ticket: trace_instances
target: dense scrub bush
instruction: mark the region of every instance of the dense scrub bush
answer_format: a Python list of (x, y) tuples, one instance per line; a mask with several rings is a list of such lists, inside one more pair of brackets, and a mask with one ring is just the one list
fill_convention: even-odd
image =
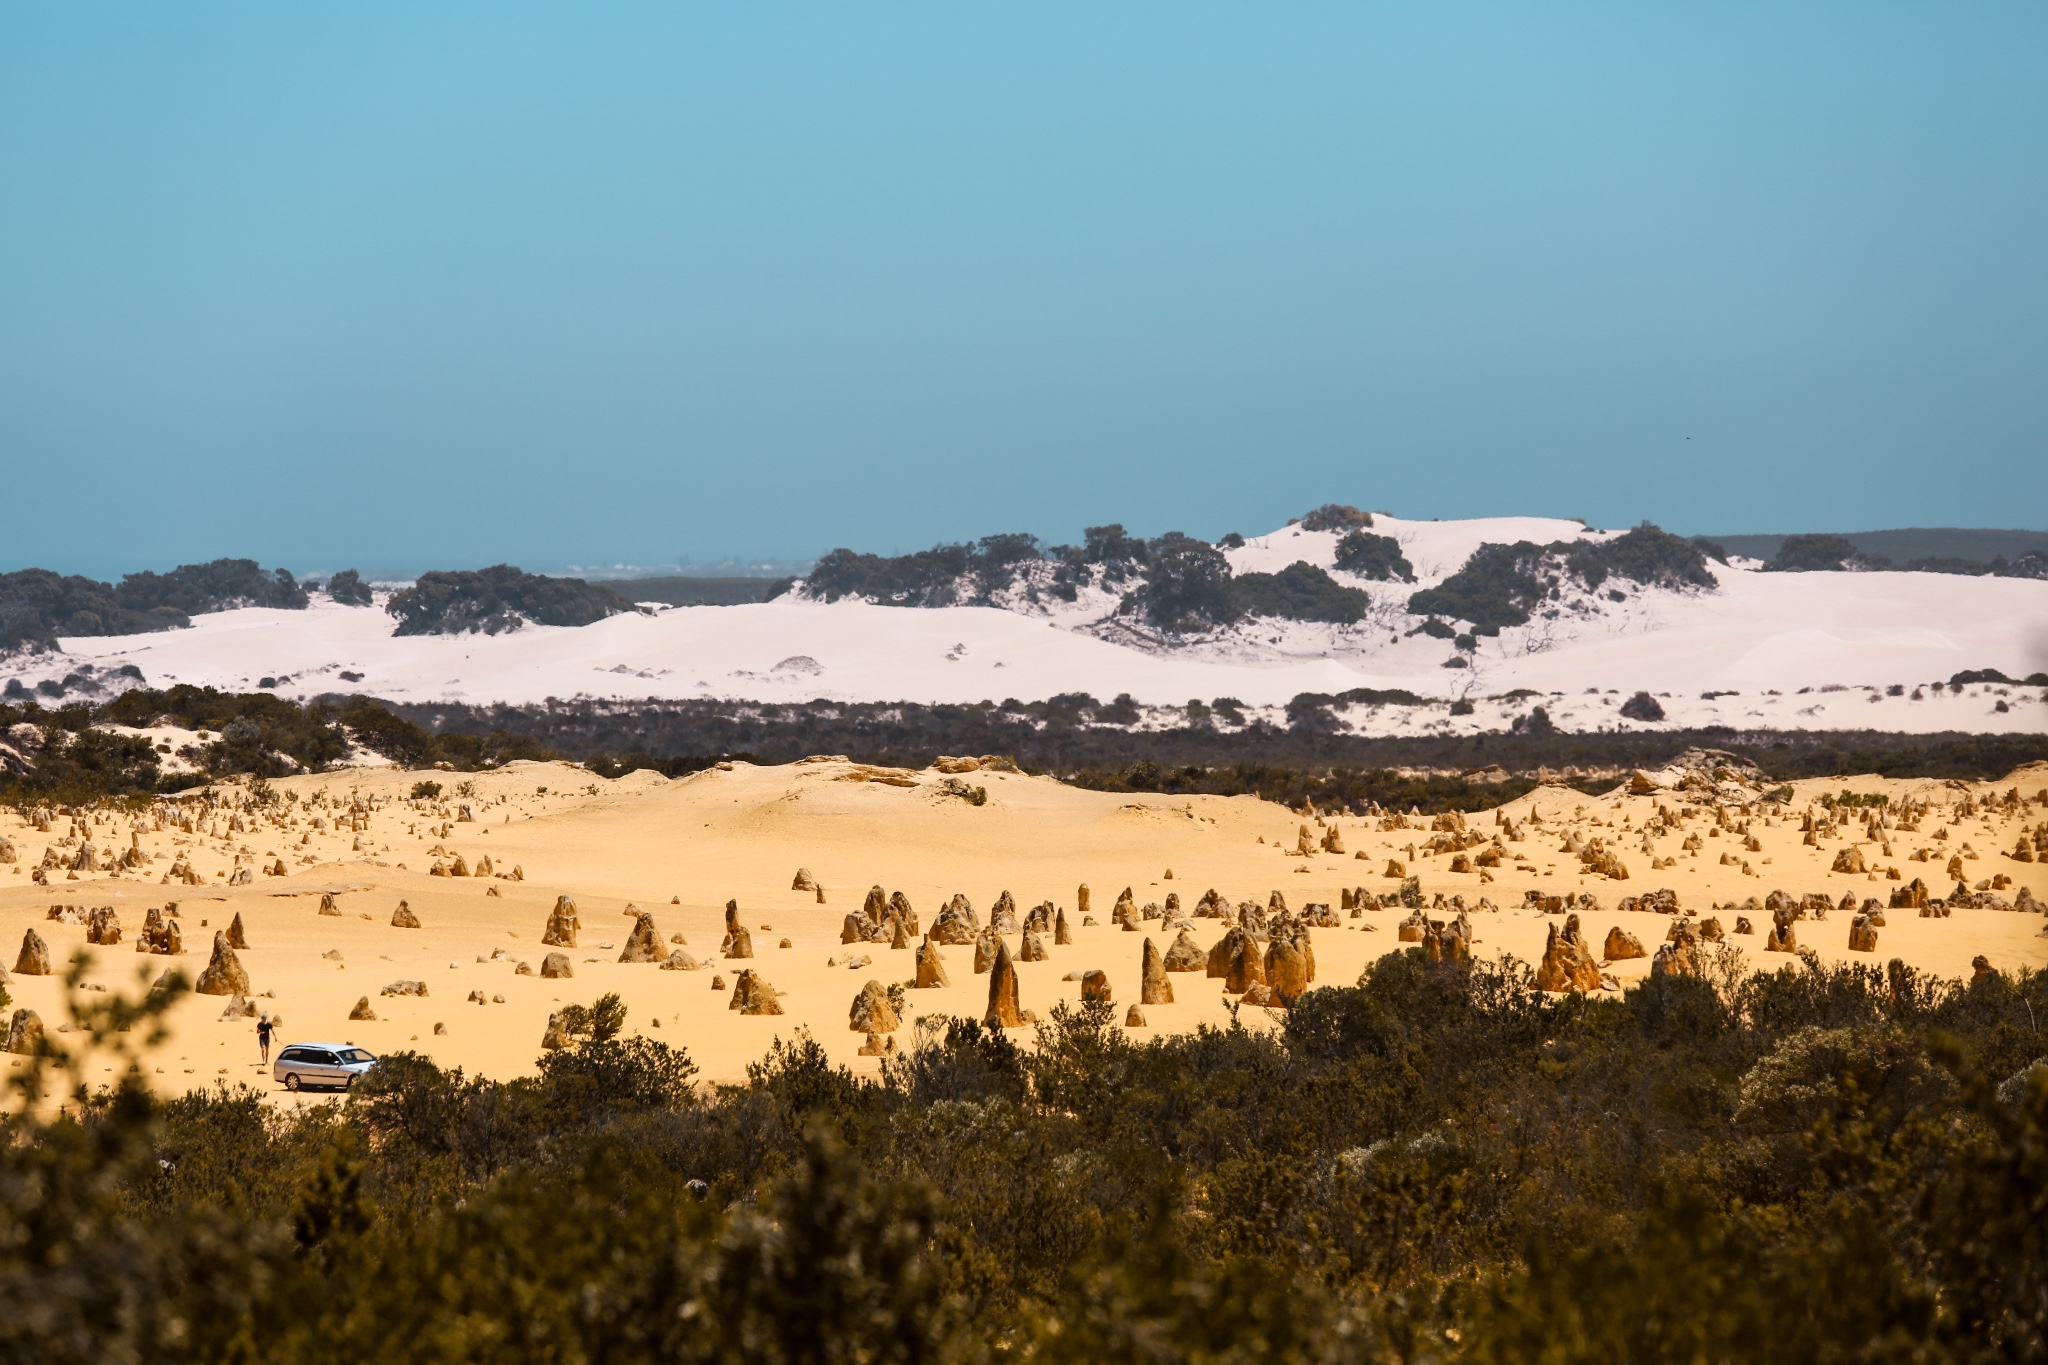
[(115, 594), (131, 610), (146, 612), (166, 609), (193, 615), (239, 607), (261, 607), (301, 610), (308, 606), (308, 597), (289, 571), (279, 568), (266, 573), (254, 560), (224, 558), (201, 564), (184, 565), (164, 574), (145, 572), (125, 575)]
[[(238, 1089), (155, 1101), (132, 1074), (98, 1097), (7, 1119), (0, 1165), (0, 1354), (25, 1360), (982, 1361), (2036, 1360), (2048, 1351), (2048, 1068), (2037, 1068), (2048, 977), (2024, 970), (1963, 985), (1906, 969), (1796, 962), (1757, 978), (1654, 978), (1616, 998), (1544, 997), (1521, 964), (1432, 965), (1413, 949), (1380, 958), (1353, 984), (1312, 989), (1271, 1033), (1233, 1027), (1162, 1037), (1125, 1032), (1108, 1005), (1052, 1007), (1029, 1047), (970, 1021), (931, 1020), (874, 1079), (837, 1068), (807, 1036), (779, 1040), (741, 1084), (697, 1092), (686, 1054), (634, 1033), (590, 1034), (519, 1080), (472, 1078), (410, 1053), (390, 1056), (345, 1099), (283, 1112)], [(115, 1045), (183, 987), (179, 980), (139, 1012), (116, 1001), (85, 1015)], [(52, 1088), (83, 1082), (73, 1062)]]
[(1376, 535), (1361, 531), (1354, 531), (1341, 538), (1336, 548), (1335, 566), (1340, 570), (1375, 581), (1398, 581), (1412, 582), (1414, 578), (1413, 566), (1402, 553), (1398, 542), (1393, 537)]
[(1699, 547), (1647, 523), (1611, 540), (1558, 542), (1543, 546), (1525, 541), (1511, 545), (1483, 544), (1459, 571), (1435, 587), (1412, 594), (1407, 608), (1411, 614), (1441, 616), (1469, 622), (1478, 635), (1494, 635), (1504, 628), (1526, 624), (1539, 603), (1559, 596), (1567, 579), (1592, 592), (1614, 577), (1657, 588), (1711, 588), (1716, 582)]
[(1175, 532), (1151, 542), (1143, 585), (1127, 600), (1154, 626), (1169, 632), (1199, 631), (1234, 621), (1243, 611), (1233, 592), (1230, 565), (1221, 551), (1207, 543)]
[(1338, 585), (1323, 568), (1299, 561), (1274, 574), (1252, 572), (1237, 575), (1229, 584), (1229, 595), (1237, 614), (1287, 619), (1352, 624), (1363, 618), (1371, 599), (1359, 589)]
[(1625, 718), (1645, 722), (1659, 722), (1665, 719), (1665, 712), (1656, 698), (1646, 691), (1638, 691), (1620, 706), (1619, 713)]
[(371, 587), (363, 582), (357, 570), (348, 569), (336, 573), (327, 584), (327, 591), (332, 600), (340, 604), (355, 606), (372, 606), (374, 601)]
[(1767, 571), (1790, 572), (1861, 570), (1865, 571), (1891, 568), (1891, 563), (1885, 556), (1861, 550), (1843, 536), (1825, 534), (1792, 535), (1785, 539), (1774, 558), (1764, 566)]
[(1323, 505), (1306, 514), (1299, 522), (1303, 530), (1313, 531), (1355, 532), (1374, 525), (1371, 514), (1352, 506), (1332, 503)]
[(16, 648), (26, 643), (50, 645), (60, 636), (99, 636), (141, 633), (187, 626), (191, 615), (246, 606), (305, 608), (308, 598), (287, 570), (264, 571), (252, 560), (222, 559), (203, 564), (184, 565), (164, 574), (148, 572), (126, 575), (118, 587), (77, 575), (65, 576), (34, 568), (0, 575), (0, 649)]
[(391, 595), (385, 610), (400, 620), (394, 635), (451, 634), (475, 631), (491, 634), (518, 628), (526, 621), (555, 626), (581, 626), (638, 609), (610, 588), (577, 579), (528, 574), (514, 566), (502, 564), (477, 571), (434, 571), (422, 574), (413, 586)]

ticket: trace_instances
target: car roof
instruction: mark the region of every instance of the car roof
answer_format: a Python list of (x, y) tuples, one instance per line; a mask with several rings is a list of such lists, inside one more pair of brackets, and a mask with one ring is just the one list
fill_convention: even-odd
[(300, 1040), (287, 1045), (291, 1047), (304, 1047), (337, 1050), (355, 1049), (360, 1045), (351, 1043), (308, 1040)]

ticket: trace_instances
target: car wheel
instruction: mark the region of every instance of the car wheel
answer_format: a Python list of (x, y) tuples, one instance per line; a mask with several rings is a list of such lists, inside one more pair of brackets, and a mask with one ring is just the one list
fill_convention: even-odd
[(284, 1083), (288, 1090), (296, 1092), (301, 1089), (302, 1082), (299, 1074), (293, 1073), (286, 1076)]
[(355, 1078), (353, 1074), (344, 1080), (343, 1087), (344, 1091), (348, 1091), (352, 1090)]

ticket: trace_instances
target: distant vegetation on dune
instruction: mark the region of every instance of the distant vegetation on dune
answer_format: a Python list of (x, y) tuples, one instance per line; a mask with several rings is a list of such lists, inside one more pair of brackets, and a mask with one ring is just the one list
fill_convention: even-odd
[[(1967, 528), (1902, 528), (1886, 530), (1844, 533), (1837, 538), (1849, 542), (1855, 551), (1875, 561), (1916, 571), (1983, 573), (1997, 559), (2015, 562), (2035, 552), (2048, 559), (2048, 531), (2006, 530)], [(1780, 558), (1782, 547), (1792, 536), (1741, 534), (1715, 537), (1733, 553), (1764, 561)], [(1970, 569), (1944, 569), (1940, 565), (1971, 565)]]
[(454, 634), (475, 631), (490, 634), (517, 629), (527, 622), (557, 626), (584, 626), (614, 615), (640, 610), (611, 588), (575, 578), (558, 578), (526, 573), (514, 566), (502, 564), (475, 571), (432, 571), (422, 574), (413, 586), (393, 594), (385, 609), (400, 621), (394, 635)]
[(2009, 562), (2001, 552), (1988, 561), (1944, 556), (1920, 558), (1899, 566), (1883, 554), (1868, 549), (1849, 538), (1837, 535), (1819, 534), (1784, 537), (1772, 559), (1764, 565), (1766, 571), (1787, 572), (1903, 570), (1909, 572), (1927, 572), (1964, 575), (2048, 579), (2048, 550), (2029, 550)]
[[(731, 757), (778, 764), (819, 753), (844, 754), (859, 761), (922, 768), (940, 754), (1007, 754), (1026, 770), (1100, 790), (1260, 796), (1293, 804), (1309, 797), (1328, 808), (1419, 804), (1426, 810), (1485, 809), (1529, 788), (1540, 772), (1569, 776), (1583, 790), (1604, 790), (1631, 767), (1655, 768), (1693, 747), (1741, 753), (1773, 780), (1851, 774), (1988, 780), (2048, 756), (2048, 735), (1742, 731), (1725, 728), (1597, 733), (1561, 733), (1537, 706), (1506, 732), (1458, 736), (1368, 737), (1336, 732), (1330, 709), (1345, 706), (1443, 707), (1446, 703), (1398, 689), (1298, 695), (1286, 709), (1284, 726), (1256, 722), (1233, 698), (1188, 703), (1176, 725), (1164, 728), (1132, 699), (1066, 694), (1034, 703), (923, 705), (914, 703), (558, 702), (541, 706), (397, 705), (363, 697), (327, 698), (300, 706), (268, 692), (237, 694), (179, 685), (162, 691), (138, 687), (108, 701), (49, 705), (27, 694), (0, 703), (0, 800), (82, 802), (170, 791), (237, 774), (270, 777), (323, 769), (343, 760), (351, 743), (402, 766), (476, 771), (519, 759), (567, 758), (609, 778), (644, 768), (677, 777)], [(175, 755), (198, 771), (167, 775), (168, 757), (143, 741), (92, 728), (102, 724), (142, 728), (166, 724), (202, 735)]]
[(1571, 584), (1596, 592), (1611, 578), (1662, 588), (1713, 588), (1717, 581), (1707, 567), (1703, 547), (1646, 523), (1612, 540), (1555, 542), (1541, 547), (1527, 540), (1510, 545), (1484, 544), (1457, 573), (1435, 587), (1411, 595), (1408, 612), (1469, 622), (1477, 635), (1497, 635), (1502, 628), (1526, 624), (1544, 601), (1558, 599)]
[(202, 564), (183, 565), (163, 575), (149, 571), (126, 575), (118, 586), (79, 576), (61, 576), (47, 570), (32, 568), (0, 575), (0, 650), (27, 644), (52, 645), (59, 636), (102, 636), (141, 633), (187, 626), (191, 615), (249, 606), (303, 610), (308, 604), (307, 594), (286, 569), (265, 572), (253, 559), (221, 559)]

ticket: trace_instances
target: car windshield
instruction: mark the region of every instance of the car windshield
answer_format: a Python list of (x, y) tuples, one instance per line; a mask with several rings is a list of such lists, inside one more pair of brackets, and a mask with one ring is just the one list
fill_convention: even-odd
[(339, 1060), (343, 1063), (353, 1064), (374, 1062), (374, 1056), (363, 1049), (357, 1048), (344, 1049), (338, 1053)]

